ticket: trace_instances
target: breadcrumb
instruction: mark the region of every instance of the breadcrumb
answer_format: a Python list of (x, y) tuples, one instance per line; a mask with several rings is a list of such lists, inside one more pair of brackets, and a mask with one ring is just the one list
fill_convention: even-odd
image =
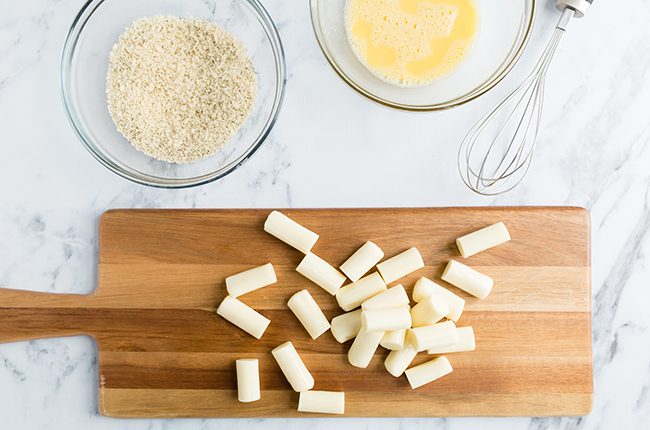
[(122, 34), (110, 53), (106, 90), (108, 109), (117, 129), (136, 149), (156, 159), (176, 163), (192, 162), (209, 156), (223, 147), (241, 126), (251, 112), (256, 97), (257, 81), (253, 65), (242, 44), (229, 33), (209, 21), (168, 16), (155, 16), (137, 20)]

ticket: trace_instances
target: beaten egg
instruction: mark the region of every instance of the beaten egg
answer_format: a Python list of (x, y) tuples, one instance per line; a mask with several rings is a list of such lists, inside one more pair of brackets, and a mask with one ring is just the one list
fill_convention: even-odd
[(348, 0), (346, 7), (345, 24), (348, 39), (354, 53), (364, 66), (382, 80), (396, 85), (410, 87), (427, 85), (452, 72), (466, 58), (476, 37), (478, 26), (478, 14), (474, 0)]

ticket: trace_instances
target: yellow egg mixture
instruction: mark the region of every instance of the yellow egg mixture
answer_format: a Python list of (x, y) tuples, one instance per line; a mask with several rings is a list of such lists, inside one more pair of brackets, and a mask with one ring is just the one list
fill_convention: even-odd
[(365, 67), (380, 78), (390, 83), (402, 86), (420, 86), (428, 84), (448, 74), (456, 68), (468, 54), (477, 32), (478, 16), (474, 0), (348, 0), (346, 7), (346, 30), (350, 44), (355, 54)]

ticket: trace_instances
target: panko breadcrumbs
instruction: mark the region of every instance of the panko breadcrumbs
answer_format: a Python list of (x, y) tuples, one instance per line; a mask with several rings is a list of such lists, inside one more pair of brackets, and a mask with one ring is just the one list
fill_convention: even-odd
[(222, 148), (240, 127), (251, 112), (256, 97), (257, 83), (252, 63), (242, 44), (229, 33), (209, 21), (168, 16), (156, 16), (137, 20), (124, 31), (110, 53), (106, 89), (108, 109), (118, 131), (137, 149), (150, 156), (163, 161), (178, 163), (192, 162), (207, 157)]

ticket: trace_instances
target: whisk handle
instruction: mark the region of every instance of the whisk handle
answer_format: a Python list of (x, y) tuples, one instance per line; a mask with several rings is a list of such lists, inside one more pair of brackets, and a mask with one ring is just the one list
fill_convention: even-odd
[(572, 9), (575, 13), (574, 17), (583, 17), (593, 2), (593, 0), (556, 0), (556, 6), (561, 12), (568, 8)]

